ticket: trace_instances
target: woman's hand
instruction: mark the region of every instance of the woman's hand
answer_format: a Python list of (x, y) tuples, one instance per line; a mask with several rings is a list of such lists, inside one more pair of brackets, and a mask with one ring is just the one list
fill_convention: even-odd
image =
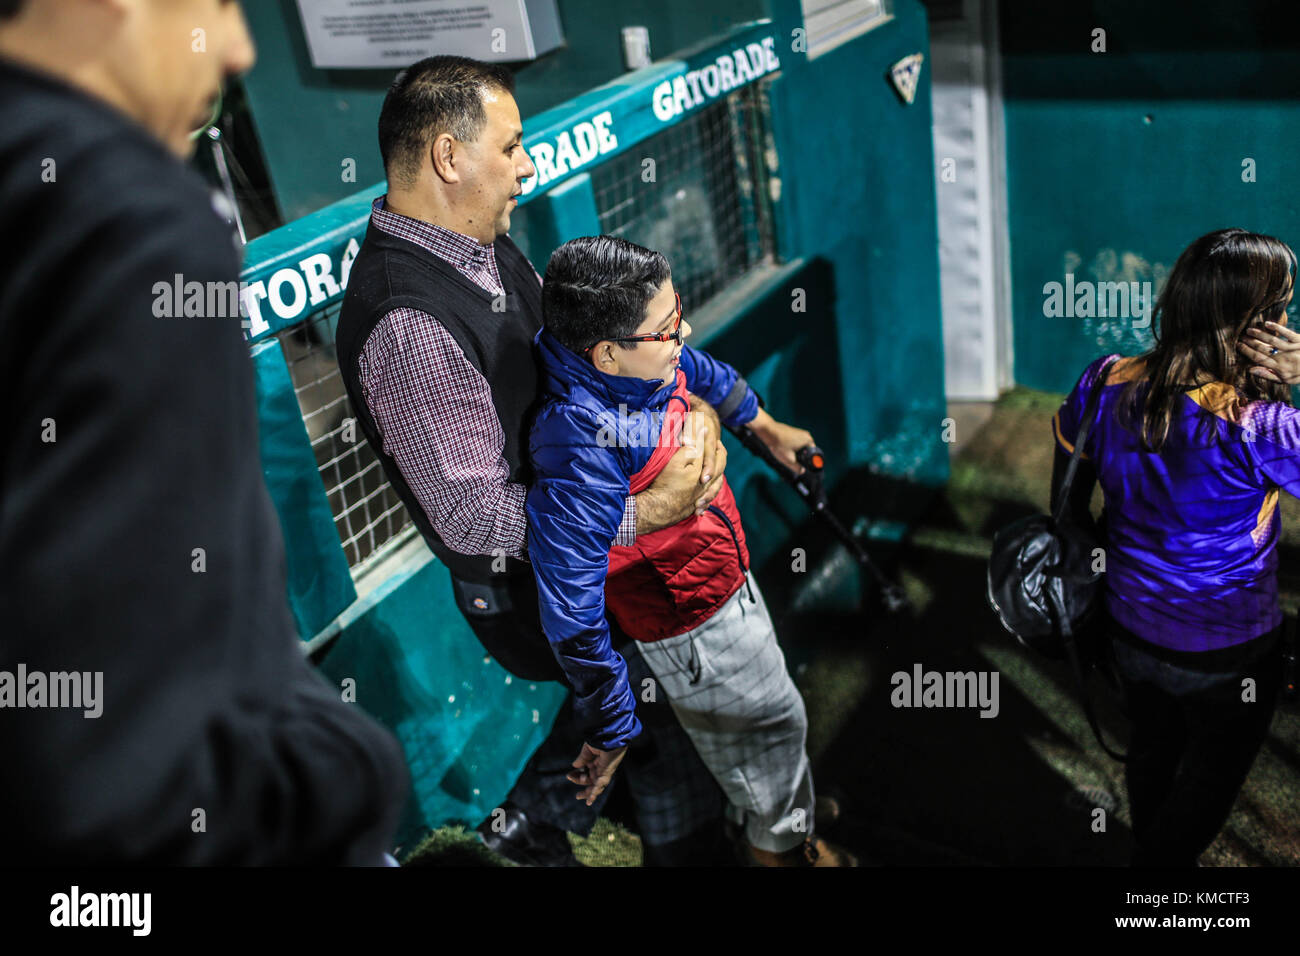
[(1237, 346), (1238, 350), (1253, 363), (1250, 371), (1258, 377), (1295, 386), (1300, 383), (1300, 334), (1284, 326), (1268, 321), (1262, 327), (1252, 326), (1244, 334)]

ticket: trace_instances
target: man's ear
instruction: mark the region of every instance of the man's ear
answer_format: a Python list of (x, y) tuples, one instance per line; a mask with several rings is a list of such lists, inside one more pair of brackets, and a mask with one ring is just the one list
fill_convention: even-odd
[(451, 134), (444, 132), (435, 137), (429, 151), (430, 160), (434, 175), (445, 182), (452, 183), (460, 181), (460, 175), (456, 165), (456, 152), (459, 144)]

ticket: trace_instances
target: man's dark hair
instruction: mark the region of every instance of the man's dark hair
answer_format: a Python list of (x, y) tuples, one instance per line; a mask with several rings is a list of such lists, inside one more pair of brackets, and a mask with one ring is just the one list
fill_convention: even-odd
[(20, 11), (27, 0), (0, 0), (0, 21), (15, 17)]
[[(603, 235), (573, 239), (556, 249), (548, 263), (542, 290), (544, 325), (559, 342), (579, 354), (601, 340), (634, 335), (644, 320), (648, 303), (670, 277), (669, 264), (662, 254), (617, 237)], [(625, 349), (635, 348), (636, 343), (617, 343)]]
[(514, 77), (508, 68), (459, 56), (441, 55), (421, 60), (399, 74), (388, 91), (381, 110), (378, 128), (379, 145), (388, 181), (410, 186), (416, 177), (421, 155), (438, 135), (447, 132), (463, 143), (477, 140), (487, 119), (482, 97), (489, 92), (514, 93)]

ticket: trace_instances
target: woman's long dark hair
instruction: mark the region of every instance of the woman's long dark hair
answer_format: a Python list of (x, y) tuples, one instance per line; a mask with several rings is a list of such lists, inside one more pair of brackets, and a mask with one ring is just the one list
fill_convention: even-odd
[[(1279, 322), (1284, 312), (1297, 270), (1296, 256), (1286, 244), (1274, 238), (1234, 228), (1214, 231), (1197, 239), (1181, 253), (1158, 298), (1153, 319), (1155, 346), (1140, 358), (1146, 362), (1145, 376), (1134, 378), (1119, 399), (1120, 421), (1132, 428), (1141, 415), (1140, 437), (1146, 450), (1159, 453), (1169, 434), (1171, 416), (1180, 399), (1202, 377), (1234, 386), (1239, 402), (1262, 399), (1290, 403), (1290, 388), (1286, 384), (1262, 379), (1250, 373), (1251, 363), (1235, 349), (1246, 328), (1267, 320)], [(1151, 383), (1144, 402), (1138, 403), (1137, 393), (1146, 378)]]

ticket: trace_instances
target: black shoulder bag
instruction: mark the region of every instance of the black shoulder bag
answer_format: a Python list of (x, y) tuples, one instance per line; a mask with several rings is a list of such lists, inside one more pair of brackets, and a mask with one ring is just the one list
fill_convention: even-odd
[(1102, 748), (1116, 760), (1125, 761), (1126, 756), (1111, 749), (1102, 737), (1086, 687), (1076, 637), (1094, 612), (1102, 585), (1100, 572), (1092, 571), (1093, 553), (1101, 544), (1091, 532), (1072, 523), (1068, 517), (1069, 494), (1083, 447), (1099, 408), (1100, 398), (1111, 362), (1101, 369), (1091, 389), (1054, 515), (1032, 515), (1012, 523), (998, 532), (994, 539), (987, 572), (987, 599), (1004, 627), (1025, 647), (1053, 659), (1068, 657), (1087, 720)]

